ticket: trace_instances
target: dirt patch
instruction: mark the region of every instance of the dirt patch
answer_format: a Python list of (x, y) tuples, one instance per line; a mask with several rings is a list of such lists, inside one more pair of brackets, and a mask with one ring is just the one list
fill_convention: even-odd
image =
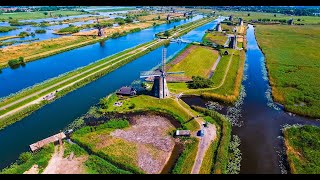
[(55, 151), (47, 166), (43, 172), (43, 174), (85, 174), (85, 171), (83, 163), (87, 160), (88, 157), (86, 156), (77, 157), (69, 158), (70, 157), (63, 158), (64, 150), (63, 146), (59, 146), (61, 147), (59, 149), (57, 145), (55, 148)]
[(131, 127), (124, 130), (119, 129), (111, 133), (111, 136), (118, 138), (124, 139), (130, 142), (138, 143), (138, 164), (141, 169), (147, 173), (151, 174), (160, 173), (163, 168), (168, 160), (174, 147), (175, 143), (172, 137), (168, 136), (168, 132), (175, 127), (165, 118), (160, 116), (150, 115), (145, 116), (136, 116), (132, 118), (136, 123)]
[(23, 174), (38, 174), (39, 173), (38, 164), (37, 166), (36, 164), (32, 166), (29, 170), (24, 172)]

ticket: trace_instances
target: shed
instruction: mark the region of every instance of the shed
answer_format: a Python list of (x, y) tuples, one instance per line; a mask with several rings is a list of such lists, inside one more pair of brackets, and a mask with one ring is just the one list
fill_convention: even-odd
[(191, 135), (190, 130), (176, 130), (176, 134), (174, 135), (179, 136), (190, 136)]
[(116, 93), (118, 95), (127, 95), (131, 96), (136, 95), (136, 90), (134, 88), (127, 86), (123, 86), (125, 87), (121, 87)]

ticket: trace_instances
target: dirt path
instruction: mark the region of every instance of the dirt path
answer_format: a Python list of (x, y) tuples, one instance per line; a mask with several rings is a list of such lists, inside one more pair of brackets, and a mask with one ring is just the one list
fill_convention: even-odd
[(217, 60), (216, 60), (212, 68), (208, 78), (211, 78), (214, 73), (215, 70), (217, 66), (221, 59), (221, 58), (220, 54)]
[(84, 174), (85, 172), (85, 170), (83, 166), (83, 162), (88, 158), (86, 157), (73, 157), (73, 158), (69, 160), (67, 156), (67, 158), (63, 158), (64, 150), (63, 146), (60, 146), (59, 150), (58, 149), (59, 146), (55, 146), (55, 151), (47, 166), (44, 170), (42, 174)]
[(29, 170), (24, 172), (23, 174), (38, 174), (39, 172), (38, 165), (33, 165)]
[[(58, 86), (66, 82), (76, 78), (88, 72), (96, 69), (102, 66), (104, 66), (110, 63), (111, 63), (113, 63), (109, 65), (103, 68), (84, 77), (76, 80), (71, 83), (57, 89), (59, 91), (64, 89), (75, 84), (76, 83), (93, 75), (119, 63), (135, 55), (138, 53), (143, 51), (154, 45), (162, 42), (161, 38), (159, 41), (156, 41), (146, 46), (141, 47), (133, 51), (137, 53), (133, 54), (130, 52), (127, 53), (117, 57), (111, 60), (106, 62), (87, 70), (80, 73), (76, 75), (59, 82), (50, 86), (46, 88), (19, 99), (9, 104), (0, 107), (0, 110), (2, 110), (21, 102), (34, 96), (36, 96), (50, 89)], [(55, 92), (55, 90), (50, 92), (49, 92), (41, 97), (28, 103), (18, 107), (0, 116), (0, 119), (11, 114), (16, 113), (16, 112), (25, 108), (33, 104), (36, 104), (43, 100), (43, 97)], [(178, 33), (187, 29), (193, 28), (195, 26), (204, 22), (200, 22), (186, 28), (184, 28), (178, 31), (168, 38), (171, 38)], [(114, 63), (111, 62), (113, 62), (125, 56), (126, 56), (126, 58)], [(129, 54), (133, 55), (128, 56), (128, 53)], [(208, 21), (203, 21), (206, 22)]]
[(191, 174), (199, 174), (203, 159), (205, 155), (205, 154), (212, 142), (213, 141), (215, 140), (216, 136), (216, 128), (213, 124), (209, 124), (207, 128), (202, 128), (204, 131), (204, 136), (199, 139), (201, 139), (198, 148), (198, 150), (195, 162), (191, 172)]
[(205, 153), (208, 149), (212, 141), (214, 141), (214, 140), (216, 136), (216, 129), (215, 125), (211, 124), (208, 125), (208, 128), (203, 128), (204, 121), (203, 118), (199, 117), (196, 117), (194, 115), (191, 111), (187, 110), (179, 101), (178, 98), (175, 98), (178, 103), (191, 117), (195, 117), (195, 118), (200, 127), (200, 129), (203, 129), (204, 131), (204, 135), (205, 136), (201, 137), (196, 136), (196, 132), (194, 136), (198, 138), (200, 138), (200, 142), (198, 146), (197, 155), (192, 169), (191, 174), (198, 174), (200, 170)]

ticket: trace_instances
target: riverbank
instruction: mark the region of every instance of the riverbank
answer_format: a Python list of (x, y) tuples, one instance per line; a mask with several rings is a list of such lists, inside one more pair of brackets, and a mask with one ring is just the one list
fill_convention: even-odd
[(320, 156), (317, 150), (319, 149), (320, 145), (318, 140), (320, 135), (320, 128), (313, 126), (302, 126), (292, 125), (294, 126), (285, 127), (283, 130), (286, 152), (287, 157), (290, 168), (290, 172), (293, 174), (320, 174), (320, 165), (319, 167)]
[[(166, 40), (155, 40), (148, 43), (127, 50), (102, 60), (98, 61), (87, 66), (58, 77), (59, 78), (54, 78), (34, 87), (24, 90), (19, 93), (3, 99), (3, 100), (0, 104), (2, 104), (1, 110), (1, 114), (0, 118), (2, 119), (1, 124), (2, 128), (17, 121), (43, 106), (52, 101), (45, 101), (42, 97), (52, 93), (54, 93), (56, 98), (58, 98), (66, 94), (71, 91), (80, 87), (129, 62), (159, 47), (169, 41)], [(201, 19), (194, 23), (190, 26), (186, 26), (176, 31), (174, 35), (178, 36), (197, 27), (207, 23), (213, 20), (212, 18), (204, 18), (206, 19)], [(14, 109), (19, 109), (18, 111)]]
[[(272, 96), (275, 101), (284, 105), (285, 110), (297, 114), (314, 118), (320, 117), (320, 100), (319, 81), (317, 81), (317, 71), (319, 64), (317, 60), (319, 46), (317, 43), (316, 39), (320, 37), (318, 31), (319, 26), (315, 25), (295, 26), (295, 28), (288, 28), (288, 25), (274, 25), (270, 26), (264, 25), (257, 25), (255, 34), (260, 47), (266, 59), (266, 65), (272, 91)], [(308, 44), (308, 48), (300, 48), (307, 44)], [(274, 49), (275, 44), (279, 48), (275, 50)]]

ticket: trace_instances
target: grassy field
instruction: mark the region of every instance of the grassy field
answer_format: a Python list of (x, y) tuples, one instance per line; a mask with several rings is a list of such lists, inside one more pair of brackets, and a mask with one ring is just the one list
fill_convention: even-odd
[(207, 32), (204, 38), (205, 41), (209, 41), (219, 45), (224, 45), (228, 38), (229, 37), (225, 36), (222, 32), (209, 32), (208, 34)]
[[(222, 55), (221, 59), (211, 79), (213, 81), (213, 85), (211, 88), (197, 89), (189, 89), (187, 83), (168, 83), (169, 90), (174, 93), (179, 93), (200, 95), (207, 99), (211, 99), (220, 100), (229, 103), (235, 102), (238, 96), (239, 96), (242, 78), (245, 59), (245, 51), (236, 51), (228, 49), (229, 53), (234, 52), (231, 63), (230, 62), (230, 67), (227, 73), (226, 73), (228, 65), (229, 64), (231, 55)], [(223, 80), (225, 73), (226, 77), (224, 83)], [(220, 84), (223, 83), (223, 85)]]
[(51, 158), (52, 153), (53, 155), (54, 149), (54, 145), (51, 143), (43, 148), (39, 151), (34, 153), (26, 152), (22, 153), (17, 161), (6, 168), (2, 169), (0, 172), (0, 174), (22, 174), (26, 171), (30, 169), (34, 164), (37, 164), (39, 168), (39, 172), (41, 173), (45, 168), (48, 164), (48, 163)]
[(19, 57), (25, 57), (25, 61), (27, 62), (28, 61), (28, 57), (37, 56), (41, 56), (41, 54), (46, 53), (50, 51), (54, 51), (61, 48), (65, 48), (66, 46), (77, 45), (77, 44), (95, 40), (93, 37), (75, 36), (66, 36), (64, 37), (51, 39), (38, 42), (35, 42), (27, 44), (22, 44), (22, 45), (3, 48), (0, 51), (0, 64), (1, 66), (5, 66), (9, 60), (13, 59), (17, 59)]
[(320, 127), (311, 126), (310, 125), (299, 127), (295, 126), (284, 129), (284, 135), (285, 139), (286, 151), (291, 173), (296, 174), (320, 174), (320, 151), (319, 153), (320, 143), (319, 139), (320, 135)]
[(196, 157), (198, 148), (199, 140), (196, 138), (192, 138), (185, 140), (185, 147), (186, 146), (179, 158), (175, 166), (172, 171), (172, 174), (190, 174), (192, 170)]
[[(22, 20), (37, 19), (46, 18), (50, 18), (49, 13), (47, 14), (49, 15), (44, 15), (44, 11), (38, 11), (36, 12), (22, 12), (4, 13), (0, 14), (0, 21), (4, 21), (2, 20), (8, 21), (10, 17), (14, 20)], [(86, 12), (74, 11), (52, 11), (52, 17), (57, 17), (61, 14), (63, 16), (71, 16), (76, 15), (87, 14)]]
[(320, 64), (319, 57), (320, 55), (318, 39), (320, 38), (320, 25), (291, 26), (285, 25), (275, 25), (271, 26), (263, 25), (258, 25), (256, 28), (256, 36), (260, 47), (265, 55), (269, 78), (272, 89), (272, 94), (275, 101), (279, 102), (285, 106), (286, 110), (291, 111), (295, 113), (312, 117), (320, 117), (320, 91), (319, 70)]
[(108, 12), (123, 11), (133, 10), (137, 9), (134, 7), (130, 8), (132, 7), (129, 7), (125, 8), (121, 8), (107, 9), (98, 9), (94, 11), (101, 12)]
[[(189, 54), (181, 61), (176, 64), (175, 64), (168, 69), (168, 71), (174, 71), (172, 72), (179, 71), (185, 71), (184, 75), (188, 77), (197, 76), (201, 76), (207, 78), (209, 75), (212, 67), (218, 57), (218, 51), (212, 49), (207, 47), (199, 46), (194, 46), (194, 45), (189, 47), (189, 48), (184, 51), (186, 51), (190, 50)], [(170, 63), (167, 65), (170, 66)]]
[[(276, 13), (268, 13), (254, 12), (228, 11), (217, 11), (216, 14), (219, 14), (224, 16), (228, 16), (232, 14), (232, 15), (236, 17), (240, 17), (247, 21), (262, 19), (267, 19), (284, 20), (282, 19), (288, 20), (292, 18), (294, 19), (294, 23), (313, 24), (319, 24), (320, 22), (320, 18), (315, 16), (290, 16), (282, 14)], [(250, 13), (250, 16), (248, 16), (248, 13)], [(276, 17), (274, 17), (274, 14), (276, 14)], [(296, 20), (300, 19), (300, 21), (298, 21)]]
[[(170, 98), (162, 99), (161, 99), (146, 95), (141, 95), (134, 97), (121, 100), (114, 94), (109, 97), (109, 100), (106, 99), (105, 101), (108, 108), (102, 112), (114, 112), (121, 113), (130, 111), (157, 110), (155, 111), (165, 112), (170, 114), (174, 116), (182, 125), (184, 127), (191, 130), (195, 130), (199, 129), (199, 127), (198, 123), (194, 120), (189, 121), (192, 117), (186, 112), (184, 110), (176, 101)], [(123, 105), (119, 107), (117, 106), (113, 106), (113, 104), (118, 101), (122, 101)], [(191, 111), (192, 111), (190, 107), (184, 107)]]
[(93, 152), (101, 157), (106, 158), (114, 163), (116, 162), (123, 168), (130, 171), (139, 172), (142, 170), (138, 169), (137, 154), (138, 145), (134, 143), (118, 138), (114, 138), (109, 134), (116, 129), (108, 128), (97, 128), (98, 130), (93, 131), (87, 126), (73, 133), (72, 138), (73, 140), (82, 146), (88, 148)]

